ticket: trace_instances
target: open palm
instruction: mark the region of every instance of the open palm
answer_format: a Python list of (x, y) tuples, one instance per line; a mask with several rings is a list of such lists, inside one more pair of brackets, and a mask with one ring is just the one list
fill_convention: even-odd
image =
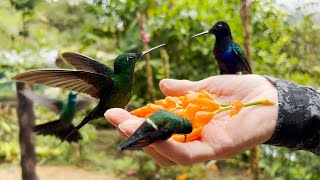
[[(226, 159), (253, 147), (266, 141), (272, 136), (275, 128), (278, 112), (278, 100), (276, 88), (267, 80), (263, 77), (258, 75), (222, 75), (220, 76), (215, 76), (194, 82), (186, 80), (181, 80), (165, 79), (160, 82), (160, 90), (167, 96), (178, 96), (186, 94), (189, 91), (200, 91), (202, 88), (212, 94), (219, 103), (228, 103), (232, 100), (239, 100), (245, 103), (263, 99), (268, 99), (276, 103), (274, 106), (257, 106), (245, 108), (237, 115), (231, 118), (228, 116), (228, 112), (224, 112), (217, 115), (214, 118), (209, 124), (205, 126), (202, 132), (202, 139), (185, 143), (181, 143), (171, 140), (156, 142), (143, 149), (161, 166), (184, 165), (188, 165), (207, 160), (216, 159)], [(129, 136), (139, 127), (143, 120), (132, 115), (127, 111), (120, 109), (110, 109), (105, 114), (106, 118), (121, 131), (124, 135)]]

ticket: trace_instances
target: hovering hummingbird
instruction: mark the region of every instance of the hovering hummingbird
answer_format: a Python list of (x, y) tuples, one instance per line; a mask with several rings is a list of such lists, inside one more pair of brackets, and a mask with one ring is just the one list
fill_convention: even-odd
[(159, 140), (165, 140), (170, 138), (174, 134), (182, 134), (186, 135), (192, 132), (192, 124), (189, 120), (176, 115), (166, 110), (159, 110), (152, 115), (142, 123), (138, 129), (125, 141), (120, 144), (119, 147), (120, 150), (134, 150), (142, 148), (155, 142)]
[[(72, 121), (76, 114), (76, 112), (88, 106), (92, 101), (88, 99), (77, 100), (77, 93), (73, 91), (69, 92), (67, 103), (59, 100), (53, 99), (40, 95), (36, 94), (31, 91), (24, 91), (21, 93), (30, 100), (35, 103), (45, 106), (52, 111), (60, 115), (58, 120), (53, 121), (35, 126), (33, 129), (37, 134), (46, 135), (54, 135), (62, 140), (69, 132), (73, 130), (75, 126), (73, 125)], [(76, 132), (67, 138), (66, 141), (71, 142), (78, 142), (81, 138), (80, 132)]]
[(54, 87), (58, 87), (82, 93), (85, 93), (95, 98), (100, 99), (96, 107), (91, 111), (86, 116), (78, 126), (77, 126), (64, 137), (62, 142), (90, 121), (96, 119), (101, 118), (106, 110), (112, 108), (124, 108), (130, 100), (133, 94), (133, 79), (135, 64), (139, 59), (148, 53), (166, 45), (162, 44), (140, 53), (134, 53), (124, 54), (117, 56), (114, 65), (114, 70), (99, 62), (89, 57), (77, 53), (67, 52), (62, 54), (62, 57), (77, 70), (37, 70), (31, 71), (17, 75), (13, 79), (18, 81), (22, 81), (29, 84), (42, 84)]
[(246, 58), (240, 46), (233, 41), (230, 28), (228, 24), (226, 22), (220, 21), (219, 20), (209, 31), (205, 31), (201, 33), (195, 35), (190, 38), (194, 38), (206, 34), (211, 34), (215, 35), (216, 39), (216, 41), (213, 49), (213, 53), (215, 58), (218, 62), (220, 70), (220, 74), (252, 74), (252, 71)]

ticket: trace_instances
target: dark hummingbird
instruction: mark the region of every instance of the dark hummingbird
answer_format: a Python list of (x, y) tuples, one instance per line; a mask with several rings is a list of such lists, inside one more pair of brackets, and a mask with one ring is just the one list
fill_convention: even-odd
[[(76, 112), (88, 106), (92, 101), (88, 99), (77, 100), (77, 93), (73, 91), (69, 93), (67, 102), (59, 100), (53, 99), (40, 95), (36, 94), (31, 91), (24, 91), (21, 93), (30, 100), (35, 103), (45, 106), (52, 111), (59, 114), (59, 119), (46, 123), (34, 126), (33, 130), (35, 133), (43, 135), (52, 135), (57, 137), (62, 140), (69, 132), (73, 130), (75, 126), (73, 125), (72, 121), (76, 114)], [(70, 136), (65, 140), (69, 142), (78, 142), (81, 138), (80, 132), (76, 132)]]
[(189, 120), (176, 115), (166, 110), (158, 110), (143, 122), (135, 132), (125, 141), (120, 144), (119, 147), (120, 150), (134, 150), (142, 148), (155, 142), (159, 140), (165, 140), (170, 138), (174, 134), (182, 134), (186, 135), (192, 132), (192, 124)]
[(216, 37), (216, 41), (213, 49), (213, 53), (215, 58), (218, 62), (220, 70), (220, 74), (252, 74), (252, 71), (246, 58), (240, 46), (233, 41), (230, 28), (228, 24), (226, 22), (220, 21), (218, 21), (209, 31), (205, 31), (201, 33), (195, 35), (190, 38), (194, 38), (206, 34), (212, 34)]
[(67, 139), (70, 136), (75, 133), (83, 126), (92, 120), (103, 117), (105, 111), (111, 108), (124, 108), (130, 100), (133, 94), (133, 82), (134, 70), (137, 60), (150, 52), (163, 46), (166, 44), (162, 44), (141, 53), (135, 53), (123, 54), (116, 57), (114, 64), (114, 70), (101, 63), (98, 61), (86, 56), (77, 53), (67, 52), (62, 54), (62, 57), (77, 70), (36, 70), (23, 73), (13, 77), (14, 80), (21, 81), (31, 84), (42, 84), (54, 87), (58, 87), (82, 93), (85, 93), (95, 98), (100, 99), (97, 105), (93, 110), (89, 112), (79, 125), (77, 126), (64, 137), (63, 140)]

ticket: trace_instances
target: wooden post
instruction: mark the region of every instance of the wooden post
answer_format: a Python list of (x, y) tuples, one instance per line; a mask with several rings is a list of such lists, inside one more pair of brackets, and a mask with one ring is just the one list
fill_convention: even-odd
[[(244, 45), (245, 53), (247, 60), (249, 64), (250, 65), (252, 61), (250, 49), (251, 44), (249, 26), (250, 28), (250, 12), (249, 5), (247, 0), (242, 0), (241, 3), (241, 8), (240, 15), (241, 13), (242, 22), (244, 33)], [(259, 178), (259, 158), (260, 160), (259, 153), (259, 146), (257, 146), (250, 150), (250, 170), (252, 174), (254, 180), (258, 180)]]
[(240, 15), (241, 13), (242, 22), (244, 33), (244, 44), (245, 54), (248, 62), (250, 65), (252, 61), (250, 49), (251, 43), (249, 27), (250, 27), (250, 14), (249, 5), (247, 0), (242, 0), (241, 6), (241, 10)]
[[(150, 102), (155, 100), (155, 92), (154, 88), (153, 77), (152, 68), (150, 62), (150, 54), (146, 54), (145, 56), (146, 68), (146, 74), (147, 86), (147, 90)], [(143, 46), (143, 50), (145, 50), (149, 49), (148, 42), (149, 41), (145, 41), (142, 33), (145, 33), (144, 29), (144, 25), (146, 20), (146, 15), (139, 12), (138, 11), (136, 15), (140, 26), (141, 35)]]
[(35, 117), (33, 109), (33, 103), (24, 96), (20, 91), (26, 90), (30, 90), (32, 89), (30, 85), (21, 82), (17, 82), (16, 84), (18, 104), (17, 108), (17, 112), (19, 125), (19, 139), (21, 155), (21, 159), (20, 163), (22, 170), (22, 180), (38, 180), (36, 173), (36, 156), (34, 144), (35, 144), (35, 138), (33, 132), (33, 127), (35, 123)]

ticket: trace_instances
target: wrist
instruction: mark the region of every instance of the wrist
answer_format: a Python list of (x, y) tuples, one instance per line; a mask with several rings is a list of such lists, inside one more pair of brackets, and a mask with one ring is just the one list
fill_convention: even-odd
[(320, 126), (314, 112), (315, 109), (319, 109), (320, 105), (315, 102), (320, 102), (320, 95), (313, 89), (309, 87), (304, 86), (300, 86), (287, 81), (274, 78), (266, 76), (266, 77), (278, 90), (279, 107), (279, 111), (278, 118), (275, 130), (272, 136), (266, 143), (271, 145), (282, 146), (296, 150), (303, 149), (313, 151), (317, 148), (319, 141), (319, 134), (317, 130)]

